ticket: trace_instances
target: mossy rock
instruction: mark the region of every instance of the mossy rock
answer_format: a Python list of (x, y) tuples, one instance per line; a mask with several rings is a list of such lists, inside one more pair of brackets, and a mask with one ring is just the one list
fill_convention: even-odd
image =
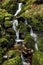
[[(8, 11), (9, 13), (14, 14), (16, 12), (17, 8), (17, 0), (10, 0), (6, 1), (6, 0), (2, 3), (2, 7)], [(10, 8), (9, 9), (9, 7), (10, 7)]]
[(43, 52), (37, 51), (35, 51), (34, 55), (33, 53), (32, 65), (43, 65)]
[(9, 21), (5, 21), (4, 23), (4, 27), (7, 28), (12, 27), (12, 23)]
[(2, 47), (5, 47), (8, 42), (9, 41), (5, 38), (0, 38), (0, 42)]
[(4, 14), (2, 12), (3, 9), (0, 9), (0, 24), (3, 23), (4, 19)]
[(18, 56), (16, 56), (16, 57), (8, 60), (3, 63), (2, 65), (21, 65), (21, 58)]
[(11, 58), (15, 57), (14, 58), (18, 55), (19, 57), (20, 53), (18, 50), (9, 50), (7, 53), (8, 57), (10, 58), (13, 57)]
[(0, 38), (1, 47), (3, 48), (7, 48), (6, 49), (11, 47), (13, 44), (13, 39), (12, 38), (8, 38), (8, 39), (5, 37), (1, 37), (3, 38)]
[(15, 32), (12, 28), (8, 28), (7, 31), (8, 33), (13, 35), (14, 34), (15, 36)]
[(43, 37), (40, 37), (39, 35), (38, 39), (38, 43), (37, 41), (38, 45), (39, 50), (43, 52)]
[(20, 33), (24, 33), (26, 30), (26, 25), (21, 21), (19, 24)]
[(2, 62), (2, 48), (0, 46), (0, 65)]
[(34, 47), (35, 43), (33, 37), (32, 38), (28, 32), (25, 36), (24, 41), (25, 41), (25, 45), (27, 48), (36, 49)]

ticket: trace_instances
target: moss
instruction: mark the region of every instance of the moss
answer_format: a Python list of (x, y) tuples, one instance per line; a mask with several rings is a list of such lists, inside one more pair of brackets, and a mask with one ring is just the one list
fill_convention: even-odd
[(0, 25), (4, 20), (4, 14), (2, 13), (2, 9), (0, 9)]
[(39, 50), (43, 52), (43, 37), (38, 37), (38, 44)]
[(15, 36), (15, 32), (12, 28), (8, 28), (7, 31), (8, 33), (13, 35), (14, 34)]
[(6, 21), (5, 20), (4, 25), (5, 28), (12, 27), (12, 23), (10, 21)]
[(5, 37), (1, 37), (3, 38), (0, 38), (1, 47), (3, 48), (7, 48), (6, 49), (12, 46), (13, 44), (13, 39), (12, 38), (8, 38), (8, 39)]
[(2, 62), (2, 48), (0, 46), (0, 65)]
[(14, 57), (16, 58), (9, 59), (9, 60), (4, 62), (2, 65), (21, 65), (21, 60), (19, 56)]
[(36, 51), (33, 56), (32, 63), (32, 65), (43, 65), (43, 52), (37, 51)]
[(24, 33), (26, 30), (26, 25), (22, 22), (20, 22), (19, 25), (20, 33)]
[[(3, 4), (2, 2), (2, 8), (6, 9), (9, 13), (14, 14), (16, 12), (17, 6), (16, 2), (18, 1), (14, 0), (9, 0), (7, 1), (5, 0)], [(9, 7), (10, 7), (10, 8), (9, 9)]]
[(14, 58), (15, 58), (15, 57), (20, 55), (20, 52), (17, 50), (9, 50), (7, 53), (8, 56)]
[(35, 46), (34, 41), (35, 40), (31, 37), (29, 33), (28, 32), (25, 36), (24, 41), (25, 41), (25, 45), (27, 48), (31, 48), (34, 49), (34, 44)]

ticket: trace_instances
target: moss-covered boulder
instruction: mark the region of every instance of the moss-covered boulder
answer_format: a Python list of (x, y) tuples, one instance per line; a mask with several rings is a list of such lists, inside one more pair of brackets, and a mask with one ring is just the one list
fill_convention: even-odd
[(19, 27), (20, 38), (24, 38), (26, 31), (26, 26), (23, 21), (20, 21), (19, 24), (18, 29)]
[(16, 58), (15, 57), (20, 55), (20, 54), (19, 50), (10, 50), (5, 54), (7, 54), (9, 58), (14, 58), (12, 57)]
[(5, 38), (0, 38), (0, 42), (2, 47), (6, 47), (6, 45), (8, 42), (9, 41)]
[(1, 24), (5, 21), (4, 18), (4, 14), (2, 13), (2, 9), (0, 7), (0, 24)]
[(28, 32), (25, 36), (24, 40), (25, 42), (25, 46), (28, 48), (34, 49), (34, 47), (35, 43), (33, 38), (31, 37), (29, 33)]
[(32, 63), (32, 65), (43, 65), (43, 52), (37, 51), (36, 51), (33, 56)]
[(13, 35), (14, 34), (15, 36), (15, 32), (12, 28), (8, 28), (7, 31), (8, 33)]
[(6, 48), (6, 49), (12, 46), (13, 44), (13, 39), (8, 37), (8, 39), (5, 37), (1, 37), (0, 40), (1, 46), (2, 48)]
[(2, 62), (2, 48), (0, 46), (0, 65)]
[(43, 52), (43, 37), (38, 37), (38, 46), (39, 50)]
[(9, 1), (4, 0), (4, 2), (2, 2), (2, 8), (6, 9), (9, 13), (14, 14), (16, 12), (17, 8), (17, 0), (7, 0)]
[(18, 56), (16, 56), (16, 57), (8, 60), (3, 63), (2, 65), (21, 65), (21, 58)]
[(7, 28), (12, 27), (12, 23), (9, 21), (5, 21), (4, 23), (4, 27)]

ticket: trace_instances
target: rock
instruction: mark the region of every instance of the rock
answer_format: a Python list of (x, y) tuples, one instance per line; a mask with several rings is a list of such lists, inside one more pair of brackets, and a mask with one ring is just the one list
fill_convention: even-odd
[(37, 43), (38, 45), (39, 50), (42, 52), (43, 52), (43, 37), (41, 36), (39, 36), (38, 39)]
[(33, 53), (32, 65), (43, 65), (43, 52), (37, 51), (35, 51), (34, 55)]
[(16, 57), (8, 60), (3, 63), (2, 65), (21, 65), (21, 58), (18, 56), (16, 56)]
[(35, 44), (33, 37), (32, 38), (28, 32), (26, 36), (25, 34), (24, 42), (25, 40), (25, 46), (28, 48), (34, 49), (34, 42)]
[(11, 28), (8, 28), (7, 31), (9, 34), (15, 35), (16, 32)]
[(7, 28), (8, 28), (12, 27), (12, 23), (9, 21), (5, 21), (4, 23), (4, 27)]

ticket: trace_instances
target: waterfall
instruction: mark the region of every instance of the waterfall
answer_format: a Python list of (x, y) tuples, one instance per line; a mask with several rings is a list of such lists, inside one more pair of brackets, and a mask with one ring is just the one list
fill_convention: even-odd
[(23, 65), (30, 65), (29, 61), (28, 63), (26, 62), (25, 61), (24, 56), (23, 58), (23, 54), (21, 54), (22, 64)]
[(16, 37), (18, 38), (16, 38), (18, 41), (19, 37), (19, 30), (17, 30), (18, 22), (17, 18), (16, 20), (13, 20), (13, 28), (16, 33)]
[(38, 50), (37, 39), (37, 35), (34, 33), (32, 28), (31, 27), (30, 34), (34, 39), (35, 43), (35, 49)]
[(25, 17), (25, 23), (27, 26), (28, 22), (27, 24), (27, 19)]
[[(17, 36), (16, 40), (19, 40), (19, 30), (17, 30), (18, 22), (18, 20), (16, 19), (14, 20), (13, 21), (13, 28), (16, 33), (16, 38)], [(18, 9), (14, 15), (15, 16), (17, 16), (19, 12), (20, 12), (22, 7), (22, 3), (18, 3)], [(11, 20), (11, 22), (12, 22), (12, 21)]]
[(20, 11), (21, 11), (22, 7), (22, 3), (18, 3), (18, 9), (14, 15), (15, 16), (17, 16)]

